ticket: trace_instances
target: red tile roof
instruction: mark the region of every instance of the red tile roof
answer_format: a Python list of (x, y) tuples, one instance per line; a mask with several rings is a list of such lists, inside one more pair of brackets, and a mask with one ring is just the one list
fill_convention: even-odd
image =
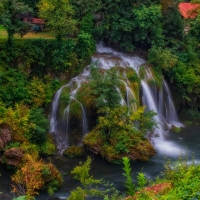
[(23, 21), (28, 23), (41, 25), (45, 24), (45, 20), (38, 18), (24, 18)]
[(184, 18), (195, 18), (197, 16), (197, 12), (196, 12), (200, 5), (198, 4), (185, 3), (181, 3), (178, 5), (179, 9), (179, 10), (181, 14)]
[(30, 23), (37, 24), (44, 24), (45, 22), (45, 20), (38, 18), (32, 18), (32, 22)]

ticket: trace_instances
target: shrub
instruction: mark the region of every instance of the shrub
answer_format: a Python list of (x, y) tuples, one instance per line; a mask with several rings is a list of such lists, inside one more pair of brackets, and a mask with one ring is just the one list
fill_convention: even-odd
[(27, 154), (24, 158), (24, 161), (22, 166), (18, 169), (12, 177), (12, 179), (13, 185), (12, 183), (13, 192), (18, 194), (21, 195), (20, 192), (20, 188), (24, 188), (24, 192), (27, 197), (26, 199), (34, 199), (34, 195), (38, 194), (38, 190), (45, 188), (52, 194), (62, 183), (62, 179), (60, 174), (53, 164), (45, 164), (41, 161), (40, 161), (33, 159), (31, 155)]

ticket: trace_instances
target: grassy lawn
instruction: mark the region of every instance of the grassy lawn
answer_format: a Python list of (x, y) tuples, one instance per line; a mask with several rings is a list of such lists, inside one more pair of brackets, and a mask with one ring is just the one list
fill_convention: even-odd
[[(42, 32), (29, 32), (23, 36), (23, 38), (30, 39), (37, 39), (41, 38), (46, 39), (53, 39), (55, 38), (52, 32), (49, 32), (46, 31)], [(5, 28), (1, 25), (0, 26), (0, 38), (7, 38), (7, 33)], [(16, 33), (15, 38), (19, 38), (21, 37), (17, 34)]]
[(1, 24), (0, 26), (0, 38), (7, 38), (7, 33), (5, 29)]
[[(48, 32), (44, 31), (46, 32), (36, 32), (38, 33), (34, 32), (29, 32), (23, 36), (23, 38), (30, 39), (42, 38), (45, 39), (54, 39), (55, 38), (53, 34), (51, 33), (53, 32)], [(18, 37), (20, 37), (19, 35)]]

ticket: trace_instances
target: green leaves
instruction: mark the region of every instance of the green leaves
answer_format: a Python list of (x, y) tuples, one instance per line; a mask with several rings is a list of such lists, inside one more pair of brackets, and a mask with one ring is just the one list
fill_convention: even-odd
[(126, 157), (124, 157), (123, 160), (123, 165), (124, 165), (123, 169), (125, 173), (122, 174), (125, 176), (126, 180), (125, 181), (125, 187), (126, 187), (128, 191), (127, 190), (128, 195), (132, 195), (133, 196), (135, 191), (135, 187), (133, 183), (132, 178), (130, 163), (130, 159)]
[(18, 0), (2, 0), (2, 2), (0, 5), (0, 9), (2, 12), (0, 13), (1, 21), (8, 33), (8, 43), (11, 44), (12, 42), (13, 37), (15, 33), (20, 33), (23, 28), (23, 32), (24, 30), (25, 21), (24, 23), (22, 19), (25, 18), (26, 14), (32, 12), (32, 9), (30, 8), (22, 2), (21, 2)]
[(119, 106), (121, 98), (119, 93), (116, 89), (116, 87), (118, 87), (120, 83), (120, 81), (118, 77), (117, 76), (116, 70), (114, 68), (110, 70), (103, 73), (101, 73), (99, 69), (97, 67), (93, 66), (91, 66), (91, 80), (90, 84), (92, 88), (91, 95), (95, 95), (96, 97), (95, 103), (97, 108), (99, 109), (104, 108), (108, 108), (106, 107), (113, 108)]
[(144, 187), (148, 182), (148, 181), (145, 176), (144, 173), (140, 173), (139, 171), (137, 178), (139, 187), (141, 188), (145, 188)]
[(172, 51), (170, 49), (166, 48), (165, 49), (160, 47), (153, 47), (150, 49), (149, 56), (149, 62), (155, 66), (157, 68), (161, 70), (161, 69), (168, 70), (172, 67), (176, 65), (178, 62), (178, 57), (172, 53)]
[(152, 5), (148, 7), (143, 5), (141, 6), (137, 7), (132, 10), (134, 21), (133, 29), (134, 33), (134, 40), (137, 41), (138, 41), (143, 44), (149, 45), (153, 45), (162, 46), (164, 43), (164, 38), (162, 33), (161, 16), (162, 18), (161, 11), (161, 7), (157, 5)]
[(18, 197), (11, 200), (26, 200), (26, 196), (20, 196)]
[[(109, 194), (114, 192), (114, 194), (117, 200), (118, 193), (111, 183), (110, 184), (101, 179), (94, 179), (93, 176), (89, 175), (89, 173), (91, 162), (91, 157), (87, 157), (87, 161), (86, 159), (85, 163), (80, 163), (80, 165), (75, 167), (71, 173), (74, 175), (74, 178), (80, 181), (82, 185), (82, 187), (77, 187), (75, 190), (71, 191), (70, 198), (69, 196), (68, 200), (84, 200), (86, 196), (99, 196), (103, 197), (107, 195), (105, 194)], [(109, 189), (107, 189), (103, 191), (101, 190), (103, 189), (98, 187), (102, 185)]]
[(49, 28), (49, 29), (53, 31), (58, 41), (62, 40), (63, 37), (66, 37), (72, 34), (76, 29), (76, 21), (71, 17), (74, 15), (74, 11), (68, 0), (40, 0), (38, 4), (39, 12), (40, 17), (46, 20), (46, 23)]

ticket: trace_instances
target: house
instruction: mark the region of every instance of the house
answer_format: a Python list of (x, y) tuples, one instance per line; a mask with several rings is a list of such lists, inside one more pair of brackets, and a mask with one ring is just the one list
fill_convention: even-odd
[(200, 4), (183, 3), (182, 3), (181, 3), (178, 5), (180, 13), (183, 17), (183, 18), (188, 19), (192, 19), (196, 17), (197, 15), (197, 10), (200, 9)]
[(33, 25), (33, 26), (32, 30), (35, 31), (42, 31), (45, 27), (45, 20), (44, 20), (40, 18), (36, 18), (30, 17), (31, 18), (26, 18), (22, 21), (29, 23)]

